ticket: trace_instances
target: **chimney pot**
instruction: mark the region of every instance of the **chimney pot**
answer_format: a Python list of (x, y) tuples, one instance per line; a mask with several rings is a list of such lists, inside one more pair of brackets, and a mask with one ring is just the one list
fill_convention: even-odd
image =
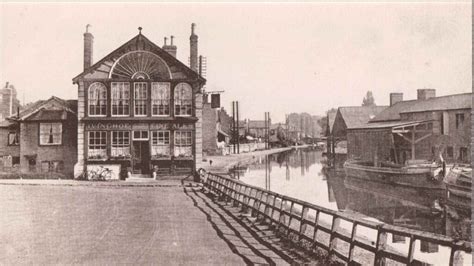
[(420, 100), (425, 100), (436, 97), (436, 90), (434, 89), (429, 89), (426, 88), (422, 89), (418, 89), (417, 92), (417, 99)]
[(173, 46), (173, 41), (174, 37), (172, 34), (170, 37), (170, 43), (171, 41), (170, 45)]
[(167, 46), (167, 37), (164, 37), (164, 46)]
[(403, 101), (403, 93), (390, 93), (390, 106), (392, 106), (397, 103)]

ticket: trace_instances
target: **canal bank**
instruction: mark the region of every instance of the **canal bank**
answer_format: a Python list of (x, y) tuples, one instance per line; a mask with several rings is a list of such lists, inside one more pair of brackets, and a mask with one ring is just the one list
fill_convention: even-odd
[(205, 156), (205, 162), (203, 162), (203, 167), (207, 172), (220, 173), (226, 173), (233, 167), (237, 165), (250, 163), (251, 162), (260, 156), (278, 153), (295, 149), (310, 147), (309, 145), (302, 145), (298, 146), (293, 146), (281, 148), (277, 148), (266, 150), (262, 150), (251, 152), (236, 154), (223, 155), (215, 156)]

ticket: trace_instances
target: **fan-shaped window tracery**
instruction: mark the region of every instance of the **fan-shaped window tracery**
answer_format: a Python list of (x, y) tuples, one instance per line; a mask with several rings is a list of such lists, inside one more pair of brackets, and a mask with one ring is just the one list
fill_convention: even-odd
[(126, 54), (120, 57), (114, 64), (109, 75), (109, 78), (136, 79), (171, 79), (171, 73), (168, 66), (160, 57), (153, 53), (146, 51), (134, 51)]

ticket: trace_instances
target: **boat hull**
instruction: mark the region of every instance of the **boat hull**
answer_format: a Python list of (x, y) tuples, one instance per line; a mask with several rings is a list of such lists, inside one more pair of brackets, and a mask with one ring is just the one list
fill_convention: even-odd
[(403, 186), (419, 188), (440, 189), (445, 189), (445, 186), (443, 182), (435, 180), (431, 177), (431, 169), (427, 167), (418, 168), (410, 167), (411, 168), (404, 167), (400, 168), (378, 167), (368, 166), (352, 162), (345, 162), (344, 167), (346, 176), (378, 182)]

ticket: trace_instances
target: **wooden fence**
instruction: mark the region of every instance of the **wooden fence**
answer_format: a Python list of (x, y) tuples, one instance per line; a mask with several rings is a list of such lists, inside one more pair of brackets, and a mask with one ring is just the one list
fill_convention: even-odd
[[(201, 177), (205, 187), (222, 199), (231, 202), (236, 206), (240, 206), (243, 210), (250, 211), (250, 215), (273, 227), (275, 231), (304, 248), (312, 250), (316, 247), (326, 250), (330, 256), (334, 255), (343, 261), (351, 265), (356, 262), (354, 251), (356, 247), (372, 254), (373, 260), (373, 265), (385, 265), (388, 259), (402, 264), (411, 265), (415, 263), (415, 244), (417, 240), (446, 247), (450, 249), (449, 265), (462, 265), (461, 253), (465, 252), (468, 257), (471, 252), (471, 243), (457, 240), (445, 236), (362, 219), (357, 216), (329, 209), (257, 187), (249, 185), (237, 180), (206, 172), (200, 171)], [(409, 239), (409, 244), (407, 252), (396, 251), (387, 245), (387, 238), (389, 234), (399, 237), (405, 237)], [(359, 228), (368, 228), (376, 231), (376, 242), (374, 243), (366, 238), (357, 234)], [(344, 253), (336, 244), (337, 239), (342, 240), (347, 248)], [(351, 230), (345, 230), (340, 226), (341, 220), (350, 224)], [(322, 215), (330, 219), (332, 223), (326, 223), (321, 219)], [(316, 236), (321, 233), (325, 234), (327, 242), (323, 238)]]

